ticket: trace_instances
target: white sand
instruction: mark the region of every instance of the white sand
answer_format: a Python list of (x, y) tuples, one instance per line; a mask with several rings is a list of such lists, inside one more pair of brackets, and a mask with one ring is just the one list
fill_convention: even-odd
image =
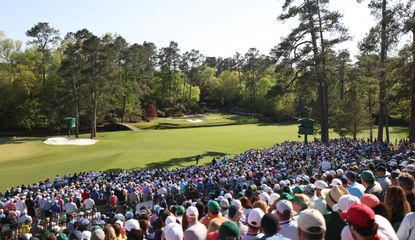
[(204, 120), (198, 119), (189, 119), (185, 121), (187, 121), (193, 123), (197, 123), (204, 122)]
[(90, 145), (94, 144), (99, 140), (91, 139), (80, 139), (82, 138), (74, 139), (69, 139), (62, 137), (52, 137), (54, 138), (49, 138), (43, 142), (46, 144), (51, 145)]

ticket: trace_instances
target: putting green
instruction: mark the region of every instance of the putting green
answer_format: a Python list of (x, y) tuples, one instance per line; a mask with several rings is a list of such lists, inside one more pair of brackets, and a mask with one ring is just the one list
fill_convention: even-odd
[[(0, 139), (0, 190), (21, 184), (28, 184), (48, 178), (52, 178), (57, 174), (65, 174), (84, 171), (95, 170), (145, 168), (167, 168), (180, 167), (194, 164), (194, 160), (197, 155), (202, 155), (201, 164), (210, 162), (214, 156), (232, 155), (240, 153), (248, 149), (269, 147), (276, 143), (288, 140), (299, 140), (297, 136), (297, 125), (273, 125), (249, 124), (245, 125), (179, 129), (131, 131), (99, 133), (100, 141), (94, 145), (84, 146), (51, 146), (43, 143), (44, 139), (36, 138)], [(391, 128), (391, 139), (407, 137), (407, 128)], [(359, 137), (368, 137), (367, 131)], [(337, 137), (333, 133), (330, 137)]]

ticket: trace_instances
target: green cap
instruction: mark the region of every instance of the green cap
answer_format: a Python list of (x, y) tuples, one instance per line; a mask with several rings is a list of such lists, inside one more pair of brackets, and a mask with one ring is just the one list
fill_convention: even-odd
[(302, 180), (302, 185), (306, 185), (310, 184), (309, 180), (305, 179)]
[(301, 200), (296, 196), (294, 196), (291, 201), (294, 203), (300, 204), (299, 205), (303, 208), (307, 208), (308, 206), (306, 203)]
[(280, 199), (283, 200), (283, 199), (285, 200), (292, 201), (293, 197), (292, 195), (286, 192), (284, 192), (280, 194)]
[(176, 213), (179, 217), (180, 216), (184, 214), (185, 212), (185, 208), (184, 207), (180, 205), (181, 206), (177, 206)]
[(254, 184), (249, 187), (253, 190), (257, 190), (257, 186)]
[(68, 240), (68, 236), (67, 238), (66, 234), (62, 233), (58, 235), (57, 240)]
[(294, 187), (292, 191), (293, 191), (294, 194), (300, 193), (304, 193), (304, 189), (303, 186), (299, 185), (295, 187)]
[(239, 192), (236, 196), (235, 199), (239, 199), (243, 197), (244, 195), (244, 193), (243, 192)]
[(94, 225), (91, 229), (91, 232), (93, 232), (97, 230), (103, 230), (103, 228), (102, 227), (98, 225)]
[(375, 177), (373, 173), (371, 172), (373, 171), (367, 170), (363, 171), (361, 174), (361, 178), (366, 181), (375, 180)]
[(222, 240), (224, 240), (229, 237), (239, 239), (240, 237), (240, 230), (237, 224), (233, 221), (226, 221), (220, 226), (219, 231), (219, 238)]
[(221, 208), (220, 207), (219, 203), (218, 202), (214, 200), (210, 200), (207, 205), (209, 211), (213, 213), (213, 214), (217, 214)]

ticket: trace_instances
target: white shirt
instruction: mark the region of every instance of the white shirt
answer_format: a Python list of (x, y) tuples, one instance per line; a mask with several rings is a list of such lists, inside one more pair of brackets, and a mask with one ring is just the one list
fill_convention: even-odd
[(411, 212), (406, 215), (401, 223), (401, 224), (397, 233), (399, 240), (408, 240), (415, 239), (415, 212)]
[(297, 220), (291, 219), (293, 220), (287, 221), (279, 221), (279, 223), (281, 230), (277, 233), (279, 233), (286, 238), (294, 240), (298, 239), (297, 238), (297, 228), (298, 228), (297, 224)]
[[(383, 240), (398, 240), (398, 237), (389, 221), (387, 219), (380, 215), (375, 215), (375, 220), (378, 225), (378, 233), (379, 237)], [(341, 233), (341, 239), (344, 240), (354, 240), (349, 227), (347, 224), (343, 229)]]
[(84, 200), (83, 204), (85, 208), (86, 209), (88, 210), (93, 208), (95, 204), (94, 200), (90, 198), (88, 198)]
[(72, 213), (77, 211), (77, 207), (75, 203), (71, 202), (69, 202), (65, 204), (64, 209), (66, 213)]

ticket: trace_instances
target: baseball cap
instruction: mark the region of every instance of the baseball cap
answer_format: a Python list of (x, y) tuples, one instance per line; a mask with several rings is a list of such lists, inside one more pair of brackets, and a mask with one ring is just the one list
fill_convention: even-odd
[(318, 210), (312, 209), (306, 209), (300, 213), (297, 221), (298, 225), (299, 228), (304, 232), (311, 234), (322, 234), (326, 231), (326, 227), (325, 220), (323, 216)]
[(287, 200), (283, 199), (285, 200), (282, 200), (278, 201), (277, 205), (276, 207), (278, 212), (282, 214), (286, 211), (292, 212), (293, 210), (293, 206), (291, 202)]
[(265, 201), (269, 202), (270, 201), (270, 197), (268, 193), (264, 192), (263, 191), (260, 195), (259, 193), (259, 199)]
[(341, 196), (338, 201), (338, 203), (334, 204), (332, 209), (334, 210), (332, 211), (347, 211), (352, 205), (356, 204), (360, 204), (360, 199), (355, 196), (348, 194)]
[(342, 181), (338, 178), (334, 178), (334, 180), (333, 178), (330, 184), (330, 186), (334, 186), (333, 187), (337, 185), (342, 185)]
[(315, 188), (320, 189), (324, 189), (328, 188), (328, 184), (324, 181), (320, 180), (318, 180), (314, 183), (315, 187)]
[(376, 196), (372, 194), (367, 194), (366, 192), (360, 199), (361, 203), (373, 209), (375, 207), (379, 204), (380, 204), (380, 201), (377, 196)]
[(178, 206), (176, 210), (176, 214), (180, 216), (184, 214), (185, 212), (185, 208), (184, 207), (180, 205), (181, 206)]
[(219, 238), (222, 240), (223, 240), (229, 237), (235, 237), (233, 238), (239, 239), (240, 237), (240, 230), (238, 225), (233, 221), (226, 221), (220, 226), (219, 231)]
[(196, 207), (192, 206), (191, 206), (187, 208), (186, 213), (187, 216), (196, 216), (196, 218), (199, 214), (198, 209)]
[(373, 210), (364, 204), (356, 204), (352, 206), (351, 206), (347, 212), (343, 212), (342, 214), (343, 218), (347, 220), (354, 225), (359, 226), (357, 227), (367, 228), (372, 227), (375, 222), (375, 214)]
[(125, 229), (129, 232), (134, 229), (136, 230), (140, 230), (141, 229), (138, 220), (134, 219), (129, 219), (131, 220), (126, 221), (125, 225)]
[(220, 202), (220, 206), (223, 208), (228, 208), (229, 206), (229, 201), (226, 199), (222, 199)]
[(240, 209), (239, 207), (235, 205), (231, 205), (229, 208), (228, 215), (230, 218), (236, 217), (235, 216), (239, 210)]
[(209, 211), (213, 213), (213, 214), (217, 214), (219, 212), (220, 208), (220, 206), (218, 202), (214, 200), (210, 200), (207, 205)]
[(167, 224), (164, 231), (165, 237), (166, 240), (170, 240), (183, 239), (183, 234), (184, 236), (183, 230), (180, 224), (174, 222), (174, 223)]
[(280, 195), (277, 193), (273, 193), (270, 195), (269, 204), (270, 205), (272, 205), (274, 202), (280, 198)]
[(372, 171), (368, 170), (366, 170), (361, 173), (361, 178), (366, 181), (373, 180), (375, 180), (375, 177)]
[(263, 217), (265, 213), (259, 208), (253, 208), (250, 212), (248, 216), (248, 221), (247, 219), (248, 224), (252, 226), (257, 228), (261, 227), (261, 223), (262, 217)]

